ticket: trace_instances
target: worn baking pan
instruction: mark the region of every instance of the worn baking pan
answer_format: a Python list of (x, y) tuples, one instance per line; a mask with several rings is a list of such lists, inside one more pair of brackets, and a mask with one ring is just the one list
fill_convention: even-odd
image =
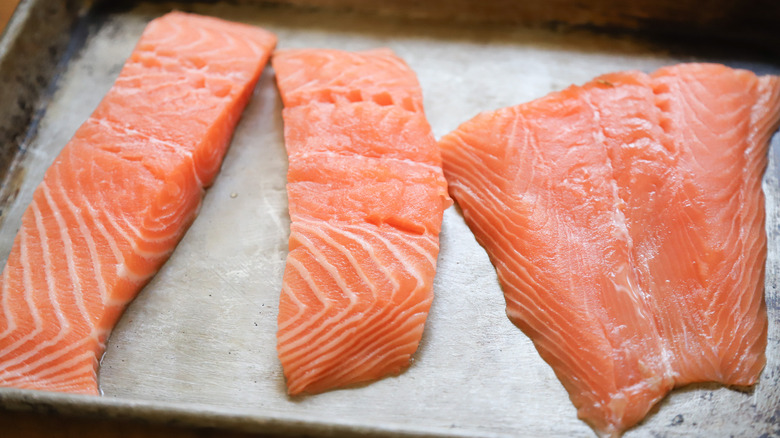
[[(215, 185), (207, 191), (200, 215), (165, 266), (126, 311), (111, 338), (100, 370), (101, 398), (0, 388), (0, 405), (10, 409), (41, 409), (81, 415), (113, 416), (280, 433), (346, 436), (368, 433), (401, 436), (594, 436), (579, 419), (563, 388), (523, 334), (505, 317), (503, 298), (493, 268), (454, 207), (445, 213), (434, 302), (421, 346), (407, 372), (367, 385), (308, 397), (288, 398), (275, 350), (276, 311), (288, 235), (285, 186), (286, 158), (282, 135), (281, 106), (270, 67), (264, 73), (240, 123)], [(709, 39), (705, 26), (697, 25), (698, 43), (683, 45), (667, 35), (680, 35), (685, 30), (662, 19), (667, 37), (640, 25), (608, 22), (611, 32), (575, 27), (524, 27), (567, 20), (505, 18), (490, 12), (449, 15), (418, 3), (405, 15), (403, 9), (384, 2), (378, 14), (354, 2), (125, 2), (120, 7), (80, 0), (58, 1), (28, 0), (21, 3), (0, 44), (0, 174), (2, 178), (0, 261), (7, 257), (22, 212), (47, 166), (108, 90), (148, 20), (175, 8), (260, 25), (278, 34), (281, 47), (324, 47), (357, 50), (387, 45), (407, 60), (418, 75), (424, 91), (426, 110), (437, 138), (480, 111), (523, 102), (605, 72), (626, 69), (652, 70), (662, 65), (691, 60), (716, 61), (762, 73), (780, 73), (778, 58), (741, 40)], [(697, 385), (675, 391), (626, 436), (755, 436), (780, 434), (780, 301), (778, 297), (779, 168), (780, 138), (774, 137), (764, 184), (769, 242), (766, 289), (770, 325), (766, 367), (758, 385), (746, 393), (714, 385)], [(632, 33), (614, 32), (618, 27), (633, 27)], [(572, 24), (600, 24), (589, 20)]]

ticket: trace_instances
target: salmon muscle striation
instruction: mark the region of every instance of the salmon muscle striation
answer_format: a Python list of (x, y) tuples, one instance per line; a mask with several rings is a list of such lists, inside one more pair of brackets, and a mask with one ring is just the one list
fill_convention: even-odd
[(112, 88), (48, 169), (22, 219), (22, 223), (3, 272), (0, 323), (0, 385), (42, 390), (98, 394), (97, 370), (106, 339), (125, 307), (165, 262), (196, 215), (205, 189), (214, 179), (236, 125), (277, 39), (260, 28), (174, 11), (149, 23)]
[(444, 169), (451, 193), (463, 211), (465, 219), (495, 266), (505, 295), (508, 317), (531, 338), (543, 359), (549, 363), (567, 391), (580, 416), (599, 433), (617, 435), (638, 422), (673, 388), (693, 382), (713, 381), (731, 385), (753, 385), (764, 366), (768, 318), (763, 297), (766, 244), (761, 178), (767, 162), (768, 143), (780, 116), (780, 81), (776, 78), (714, 64), (683, 64), (661, 69), (650, 75), (638, 72), (612, 73), (522, 105), (480, 114), (440, 140)]
[(407, 65), (386, 48), (355, 53), (332, 50), (289, 50), (276, 52), (272, 60), (284, 106), (285, 141), (289, 158), (288, 191), (291, 232), (278, 317), (277, 348), (290, 394), (315, 393), (398, 373), (407, 365), (418, 346), (433, 297), (432, 287), (439, 247), (438, 239), (444, 209), (451, 205), (441, 167), (440, 153), (422, 109), (422, 94), (415, 75)]

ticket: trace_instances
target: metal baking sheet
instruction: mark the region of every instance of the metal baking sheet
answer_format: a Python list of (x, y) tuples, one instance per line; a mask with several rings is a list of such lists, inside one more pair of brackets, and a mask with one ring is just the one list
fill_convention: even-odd
[[(295, 398), (288, 397), (275, 349), (276, 313), (289, 232), (285, 190), (286, 160), (282, 131), (281, 104), (271, 68), (266, 69), (240, 122), (216, 183), (207, 192), (199, 216), (164, 267), (125, 312), (110, 339), (100, 372), (101, 398), (0, 388), (0, 405), (13, 409), (45, 409), (71, 414), (112, 416), (276, 433), (302, 433), (338, 436), (364, 434), (423, 436), (545, 436), (592, 437), (595, 433), (578, 419), (567, 394), (527, 337), (505, 317), (503, 297), (493, 268), (455, 207), (445, 212), (434, 301), (421, 345), (410, 367), (403, 374), (358, 387)], [(426, 112), (437, 139), (479, 112), (527, 101), (610, 71), (633, 69), (651, 71), (663, 65), (684, 61), (715, 61), (764, 73), (780, 74), (780, 64), (759, 54), (745, 56), (743, 48), (682, 47), (675, 42), (651, 42), (634, 36), (575, 30), (528, 29), (516, 26), (444, 23), (255, 3), (188, 2), (184, 3), (134, 2), (128, 8), (114, 9), (64, 1), (69, 11), (79, 10), (73, 23), (61, 26), (70, 34), (69, 46), (51, 49), (51, 65), (41, 68), (39, 88), (25, 105), (40, 105), (22, 128), (23, 154), (17, 155), (5, 178), (0, 237), (0, 260), (5, 262), (23, 211), (46, 168), (110, 87), (148, 21), (174, 8), (261, 26), (278, 34), (280, 48), (316, 47), (358, 50), (384, 46), (395, 50), (417, 73), (424, 92)], [(769, 318), (768, 362), (758, 385), (750, 391), (738, 391), (711, 384), (695, 385), (673, 391), (626, 437), (753, 436), (780, 434), (780, 304), (778, 294), (778, 188), (780, 139), (775, 135), (764, 182), (769, 242), (766, 289)], [(9, 58), (7, 33), (1, 62), (21, 62)], [(15, 38), (29, 17), (15, 18)]]

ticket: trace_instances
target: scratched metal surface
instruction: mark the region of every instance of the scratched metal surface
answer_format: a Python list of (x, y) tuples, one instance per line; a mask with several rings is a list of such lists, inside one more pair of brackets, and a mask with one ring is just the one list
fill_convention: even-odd
[[(539, 357), (528, 338), (508, 321), (495, 272), (455, 207), (445, 212), (434, 301), (421, 345), (410, 368), (402, 374), (364, 386), (293, 399), (286, 396), (283, 375), (275, 353), (275, 322), (288, 234), (285, 185), (286, 159), (282, 134), (281, 106), (271, 68), (266, 69), (239, 125), (217, 181), (207, 192), (199, 216), (165, 266), (129, 307), (111, 336), (100, 374), (103, 397), (85, 397), (1, 388), (0, 403), (6, 407), (130, 417), (282, 433), (307, 432), (338, 436), (368, 432), (392, 435), (513, 436), (594, 436), (592, 430), (576, 418), (576, 411), (549, 367)], [(753, 57), (648, 43), (630, 38), (576, 31), (527, 30), (515, 27), (436, 24), (276, 7), (212, 3), (141, 3), (129, 9), (88, 13), (76, 29), (72, 50), (60, 65), (43, 112), (30, 133), (26, 153), (19, 162), (22, 177), (15, 200), (4, 207), (0, 238), (0, 262), (7, 257), (22, 213), (48, 165), (109, 88), (148, 21), (174, 7), (263, 26), (279, 35), (279, 47), (323, 47), (355, 50), (384, 46), (392, 48), (416, 70), (424, 91), (426, 112), (438, 138), (480, 111), (523, 102), (610, 71), (629, 69), (651, 70), (678, 61), (709, 60), (752, 69), (758, 73), (779, 73), (780, 67)], [(750, 392), (739, 392), (712, 384), (676, 390), (626, 437), (753, 436), (780, 434), (780, 305), (777, 288), (780, 211), (777, 206), (780, 142), (775, 136), (765, 181), (769, 254), (766, 283), (770, 317), (768, 363), (759, 384)]]

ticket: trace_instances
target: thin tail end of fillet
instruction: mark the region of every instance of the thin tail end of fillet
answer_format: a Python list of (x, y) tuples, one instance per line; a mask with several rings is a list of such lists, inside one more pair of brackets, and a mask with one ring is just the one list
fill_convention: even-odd
[(301, 367), (291, 366), (294, 362), (284, 354), (280, 355), (285, 373), (288, 392), (289, 396), (314, 395), (332, 390), (362, 387), (377, 380), (402, 374), (412, 363), (412, 357), (417, 350), (422, 337), (427, 311), (414, 313), (381, 325), (386, 329), (384, 333), (375, 334), (373, 329), (366, 327), (358, 327), (354, 336), (345, 348), (337, 348), (331, 353), (334, 357), (323, 360), (316, 357)]
[(669, 380), (662, 384), (660, 378), (655, 385), (646, 385), (644, 393), (638, 393), (638, 391), (624, 390), (612, 395), (611, 400), (605, 404), (594, 404), (592, 400), (585, 403), (577, 403), (574, 397), (570, 397), (573, 403), (577, 406), (578, 418), (588, 424), (599, 437), (620, 437), (628, 430), (637, 425), (645, 419), (647, 415), (673, 388)]
[(354, 377), (347, 381), (315, 380), (311, 382), (302, 382), (307, 378), (304, 377), (299, 380), (287, 380), (288, 395), (293, 398), (304, 397), (307, 395), (315, 395), (334, 390), (358, 388), (368, 385), (382, 378), (397, 376), (401, 374), (407, 369), (410, 364), (411, 355), (403, 355), (405, 356), (395, 358), (390, 362), (383, 365), (382, 370), (378, 372), (374, 371), (370, 374)]
[[(645, 369), (641, 371), (644, 375), (634, 381), (630, 387), (612, 388), (612, 392), (595, 393), (593, 389), (579, 377), (575, 371), (561, 361), (543, 345), (538, 342), (538, 337), (530, 336), (541, 357), (548, 363), (566, 390), (570, 400), (577, 410), (578, 418), (589, 425), (599, 437), (620, 437), (624, 432), (640, 423), (646, 416), (675, 386), (671, 373), (664, 374), (662, 370)], [(509, 318), (525, 333), (530, 333), (528, 325), (513, 318)]]
[[(287, 394), (294, 398), (309, 395), (315, 395), (334, 390), (357, 388), (363, 387), (383, 378), (398, 376), (408, 369), (412, 362), (411, 358), (417, 348), (418, 343), (410, 347), (402, 347), (404, 351), (391, 357), (375, 358), (380, 362), (349, 371), (346, 375), (318, 376), (316, 370), (311, 375), (291, 376), (287, 379)], [(338, 367), (334, 370), (339, 371)]]

